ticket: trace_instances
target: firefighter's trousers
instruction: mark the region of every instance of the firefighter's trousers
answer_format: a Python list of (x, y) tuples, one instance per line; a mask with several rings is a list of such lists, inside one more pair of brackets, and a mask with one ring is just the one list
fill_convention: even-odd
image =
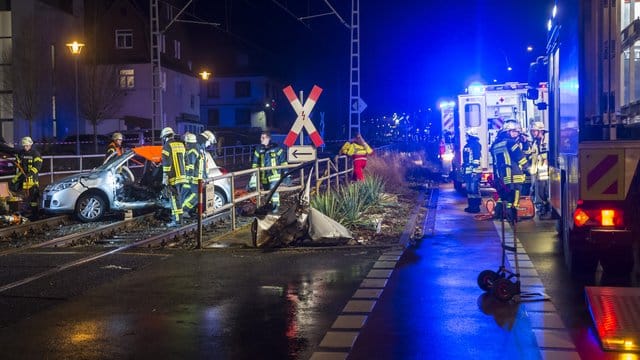
[(366, 166), (367, 162), (367, 158), (365, 157), (356, 157), (358, 158), (354, 158), (353, 163), (353, 180), (356, 181), (364, 181), (364, 169)]
[[(280, 205), (280, 197), (279, 192), (275, 191), (272, 196), (271, 201), (274, 207), (274, 208), (278, 208)], [(275, 187), (279, 179), (278, 180), (274, 180), (270, 182), (266, 183), (262, 183), (262, 186), (264, 190), (270, 190)]]
[(539, 180), (534, 178), (533, 187), (534, 203), (538, 212), (542, 215), (547, 213), (550, 211), (549, 206), (549, 180)]
[(186, 195), (182, 204), (183, 213), (186, 212), (192, 213), (195, 209), (198, 203), (198, 183), (191, 182), (189, 187), (185, 190)]
[(174, 185), (170, 185), (169, 188), (171, 195), (171, 216), (172, 220), (176, 222), (180, 222), (183, 212), (182, 204), (188, 195), (189, 188), (188, 184), (176, 184)]

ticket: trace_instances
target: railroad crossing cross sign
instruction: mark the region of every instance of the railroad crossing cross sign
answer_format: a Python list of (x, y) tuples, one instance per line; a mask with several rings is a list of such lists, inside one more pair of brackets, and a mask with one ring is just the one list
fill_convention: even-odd
[(287, 156), (288, 163), (297, 163), (302, 162), (315, 161), (317, 156), (316, 149), (314, 146), (308, 145), (299, 145), (295, 146), (288, 147), (288, 158)]
[(297, 115), (297, 118), (284, 141), (284, 143), (287, 147), (291, 147), (295, 142), (302, 128), (305, 128), (309, 134), (309, 136), (316, 147), (323, 145), (324, 141), (309, 118), (308, 117), (316, 103), (323, 89), (315, 85), (303, 106), (293, 90), (292, 86), (287, 86), (283, 91)]

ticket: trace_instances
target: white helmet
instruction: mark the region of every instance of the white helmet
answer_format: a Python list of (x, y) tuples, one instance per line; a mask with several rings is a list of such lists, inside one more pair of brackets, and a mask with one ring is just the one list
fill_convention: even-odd
[(216, 138), (214, 134), (210, 131), (209, 130), (206, 130), (200, 134), (205, 137), (207, 140), (208, 144), (212, 145), (216, 143)]
[(469, 136), (478, 138), (479, 136), (478, 128), (474, 127), (472, 128), (467, 129), (466, 134)]
[(123, 135), (121, 133), (117, 132), (114, 132), (112, 136), (112, 140), (123, 140)]
[(184, 139), (185, 143), (195, 143), (197, 142), (196, 135), (191, 133), (185, 133), (184, 135)]
[(519, 123), (517, 121), (513, 120), (507, 120), (504, 124), (501, 130), (504, 131), (508, 131), (515, 130), (519, 132), (521, 132), (521, 128)]
[(163, 139), (167, 137), (171, 137), (175, 135), (175, 134), (172, 128), (170, 127), (166, 127), (164, 128), (163, 128), (160, 134), (161, 139)]
[(21, 139), (21, 145), (24, 146), (29, 145), (33, 145), (33, 141), (31, 137), (27, 136), (26, 136)]
[(532, 123), (531, 126), (530, 130), (546, 131), (544, 124), (540, 121), (536, 121)]

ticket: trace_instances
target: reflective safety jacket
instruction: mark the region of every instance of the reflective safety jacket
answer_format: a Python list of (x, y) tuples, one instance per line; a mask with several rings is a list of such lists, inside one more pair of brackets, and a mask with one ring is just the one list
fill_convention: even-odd
[(525, 180), (525, 175), (523, 169), (527, 161), (522, 151), (521, 145), (517, 138), (512, 138), (506, 133), (502, 133), (494, 143), (491, 148), (491, 153), (493, 158), (494, 176), (504, 184), (522, 184)]
[[(284, 150), (277, 144), (270, 142), (268, 146), (260, 145), (254, 151), (252, 159), (252, 168), (279, 166), (288, 164), (286, 160)], [(279, 180), (281, 177), (281, 169), (269, 169), (271, 170), (261, 171), (261, 183), (266, 184)]]
[(186, 154), (186, 150), (184, 145), (181, 141), (173, 139), (164, 143), (162, 150), (162, 161), (163, 173), (168, 175), (169, 185), (184, 184), (188, 183), (188, 178), (186, 172), (185, 160)]
[(28, 189), (39, 184), (38, 176), (42, 165), (42, 159), (39, 152), (32, 147), (29, 151), (23, 150), (16, 154), (15, 159), (16, 157), (17, 170), (16, 174), (12, 180), (13, 183), (18, 182), (24, 173), (24, 181), (22, 185), (22, 189)]
[(536, 138), (533, 143), (533, 147), (532, 164), (530, 171), (531, 175), (534, 176), (538, 180), (544, 181), (549, 179), (548, 166), (548, 148), (545, 139)]
[(463, 170), (465, 175), (475, 174), (479, 174), (483, 171), (480, 166), (481, 152), (482, 147), (480, 143), (478, 138), (469, 136), (467, 143), (464, 147), (462, 152)]
[(112, 141), (107, 147), (105, 155), (105, 159), (110, 157), (113, 153), (116, 153), (116, 156), (121, 156), (122, 154), (122, 146), (118, 146), (115, 142), (116, 141)]
[(199, 180), (204, 178), (204, 154), (202, 154), (198, 145), (194, 143), (185, 144), (186, 149), (185, 168), (190, 183), (194, 184), (198, 184)]
[(374, 152), (371, 148), (365, 141), (362, 145), (354, 141), (349, 141), (344, 144), (341, 149), (339, 153), (351, 156), (353, 160), (362, 159), (366, 160), (366, 156), (371, 154)]

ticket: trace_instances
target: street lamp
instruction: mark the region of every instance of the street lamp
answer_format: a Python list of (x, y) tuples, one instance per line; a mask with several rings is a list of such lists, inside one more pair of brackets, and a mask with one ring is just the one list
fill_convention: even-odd
[(208, 80), (212, 74), (212, 73), (209, 72), (205, 70), (204, 70), (198, 74), (200, 75), (202, 80)]
[(74, 41), (71, 43), (67, 43), (66, 45), (74, 56), (75, 58), (75, 105), (76, 127), (76, 151), (77, 155), (80, 155), (80, 130), (79, 109), (78, 86), (78, 63), (80, 54), (85, 44)]

